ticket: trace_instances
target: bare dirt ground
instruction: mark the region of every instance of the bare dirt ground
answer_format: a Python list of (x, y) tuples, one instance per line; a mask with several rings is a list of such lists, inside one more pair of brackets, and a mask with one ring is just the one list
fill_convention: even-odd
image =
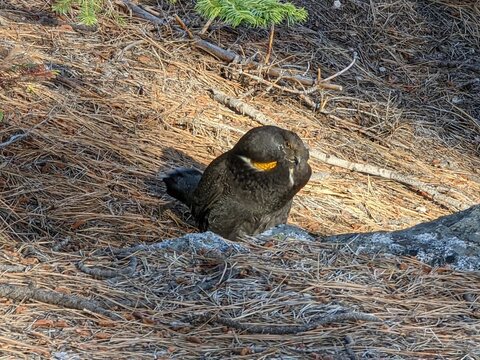
[[(313, 77), (320, 68), (324, 78), (345, 68), (358, 53), (356, 65), (332, 81), (343, 86), (343, 91), (322, 91), (311, 96), (322, 108), (315, 113), (296, 96), (236, 75), (237, 65), (228, 65), (194, 48), (172, 20), (160, 28), (131, 16), (117, 3), (125, 18), (102, 16), (94, 32), (74, 25), (74, 18), (53, 17), (48, 1), (13, 1), (0, 3), (0, 142), (26, 131), (29, 135), (0, 149), (0, 199), (1, 293), (5, 295), (5, 285), (20, 285), (88, 298), (115, 313), (118, 317), (30, 300), (16, 301), (1, 297), (0, 353), (3, 358), (114, 359), (193, 358), (305, 358), (473, 359), (480, 358), (479, 275), (429, 268), (412, 259), (366, 258), (317, 242), (312, 244), (293, 239), (245, 242), (251, 253), (215, 262), (201, 254), (162, 252), (137, 253), (133, 274), (98, 280), (76, 268), (80, 260), (114, 269), (132, 266), (132, 258), (119, 260), (111, 254), (94, 254), (94, 250), (152, 243), (196, 231), (189, 225), (186, 211), (152, 185), (157, 174), (178, 166), (203, 167), (234, 144), (240, 133), (258, 124), (212, 100), (209, 89), (215, 88), (257, 107), (281, 126), (298, 132), (309, 146), (344, 159), (394, 170), (431, 184), (467, 206), (480, 203), (480, 5), (471, 1), (344, 1), (341, 9), (332, 10), (330, 2), (302, 1), (310, 15), (306, 25), (277, 28), (272, 61), (277, 66), (298, 69)], [(311, 161), (316, 176), (297, 196), (289, 221), (319, 236), (351, 232), (401, 229), (455, 211), (438, 204), (423, 193), (399, 183)], [(384, 322), (338, 322), (295, 334), (253, 334), (212, 322), (191, 320), (192, 314), (219, 314), (239, 322), (270, 324), (308, 324), (320, 315), (350, 308), (375, 315)], [(214, 22), (206, 39), (241, 55), (262, 58), (268, 39), (267, 30), (233, 29)], [(190, 1), (171, 5), (146, 4), (165, 20), (177, 13), (195, 33), (205, 24), (194, 12)], [(219, 286), (201, 289), (195, 284), (217, 278)]]

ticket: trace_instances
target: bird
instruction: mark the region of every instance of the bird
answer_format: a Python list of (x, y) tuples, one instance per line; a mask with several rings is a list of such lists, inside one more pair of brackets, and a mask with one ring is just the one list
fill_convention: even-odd
[(229, 240), (237, 240), (247, 235), (259, 234), (277, 225), (286, 223), (291, 208), (294, 195), (307, 184), (312, 172), (309, 163), (309, 151), (299, 136), (294, 132), (275, 126), (259, 126), (251, 129), (243, 135), (233, 147), (212, 161), (203, 172), (193, 168), (180, 168), (167, 173), (163, 178), (168, 194), (188, 206), (200, 231), (211, 231)]

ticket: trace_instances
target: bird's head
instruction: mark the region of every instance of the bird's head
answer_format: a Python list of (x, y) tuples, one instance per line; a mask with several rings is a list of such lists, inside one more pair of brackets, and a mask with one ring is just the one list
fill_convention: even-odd
[(308, 164), (309, 154), (308, 149), (298, 135), (293, 132), (274, 126), (261, 126), (250, 130), (239, 140), (232, 150), (232, 152), (246, 162), (253, 168), (261, 172), (265, 172), (273, 171), (280, 167), (284, 169), (288, 168), (291, 175), (301, 175), (303, 185), (303, 179), (309, 180), (311, 170)]

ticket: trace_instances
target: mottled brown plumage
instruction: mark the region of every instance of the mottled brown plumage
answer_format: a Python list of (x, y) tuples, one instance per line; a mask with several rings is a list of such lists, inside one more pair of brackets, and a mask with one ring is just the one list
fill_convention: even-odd
[(194, 169), (179, 169), (169, 174), (163, 179), (166, 184), (168, 193), (189, 206), (200, 230), (210, 230), (226, 238), (234, 240), (243, 235), (255, 235), (277, 225), (286, 222), (291, 206), (293, 197), (308, 181), (311, 175), (311, 169), (308, 163), (309, 153), (301, 139), (293, 132), (273, 126), (263, 126), (252, 129), (243, 136), (234, 147), (214, 160), (203, 173)]

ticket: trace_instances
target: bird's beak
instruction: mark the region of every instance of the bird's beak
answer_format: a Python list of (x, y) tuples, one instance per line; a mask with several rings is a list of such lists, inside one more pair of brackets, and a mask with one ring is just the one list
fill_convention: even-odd
[(293, 156), (292, 156), (288, 158), (288, 162), (289, 162), (295, 166), (298, 166), (300, 164), (301, 158), (299, 156), (295, 155)]

